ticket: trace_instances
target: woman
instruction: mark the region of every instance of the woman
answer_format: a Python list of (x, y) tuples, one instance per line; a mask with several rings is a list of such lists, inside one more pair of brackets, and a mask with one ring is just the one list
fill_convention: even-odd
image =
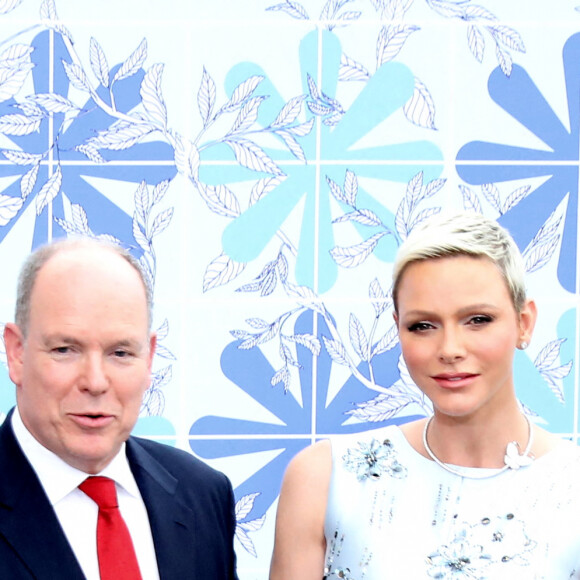
[(435, 218), (411, 234), (397, 254), (393, 276), (394, 315), (404, 358), (412, 379), (433, 404), (433, 417), (356, 435), (340, 436), (305, 449), (292, 460), (284, 479), (278, 509), (271, 580), (313, 580), (342, 578), (356, 580), (410, 580), (435, 578), (550, 579), (580, 578), (580, 448), (537, 427), (524, 415), (514, 392), (513, 359), (516, 348), (525, 349), (530, 342), (537, 314), (534, 302), (525, 297), (523, 258), (509, 234), (494, 221), (472, 213)]

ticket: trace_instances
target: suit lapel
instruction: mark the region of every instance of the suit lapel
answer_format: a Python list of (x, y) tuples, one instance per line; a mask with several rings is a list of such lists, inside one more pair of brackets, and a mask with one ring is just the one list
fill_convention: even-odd
[(52, 579), (65, 577), (69, 580), (83, 580), (84, 576), (54, 512), (34, 471), (23, 454), (15, 438), (11, 425), (12, 411), (0, 428), (0, 500), (0, 533), (18, 557), (37, 579)]
[(196, 532), (193, 513), (189, 507), (180, 501), (176, 494), (178, 482), (175, 478), (132, 438), (127, 441), (127, 455), (131, 468), (147, 509), (152, 533), (161, 580), (168, 578), (184, 578), (191, 577), (193, 556), (190, 548), (195, 539)]

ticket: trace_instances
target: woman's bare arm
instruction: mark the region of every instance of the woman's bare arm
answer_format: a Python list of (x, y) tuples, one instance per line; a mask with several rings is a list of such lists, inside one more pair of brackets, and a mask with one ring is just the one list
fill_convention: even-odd
[(324, 534), (324, 524), (332, 466), (330, 441), (322, 441), (303, 450), (290, 462), (284, 477), (278, 506), (276, 522), (275, 543), (270, 572), (270, 580), (322, 580), (326, 545)]

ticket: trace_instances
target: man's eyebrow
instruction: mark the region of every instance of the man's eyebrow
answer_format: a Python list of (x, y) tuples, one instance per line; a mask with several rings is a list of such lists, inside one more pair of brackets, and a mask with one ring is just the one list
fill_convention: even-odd
[[(43, 344), (46, 346), (52, 346), (56, 344), (62, 344), (66, 345), (79, 346), (83, 344), (82, 340), (66, 334), (54, 333), (56, 334), (51, 334), (43, 335), (41, 339)], [(143, 344), (145, 342), (136, 338), (124, 338), (119, 340), (112, 340), (107, 346), (107, 348), (117, 348), (121, 347), (140, 348)]]
[(115, 341), (111, 344), (115, 347), (127, 347), (138, 348), (142, 346), (143, 345), (143, 341), (136, 338), (132, 339), (130, 338), (126, 338), (128, 339), (123, 339), (116, 341)]
[(43, 335), (41, 339), (43, 343), (48, 346), (57, 343), (62, 343), (72, 345), (79, 345), (80, 341), (74, 337), (64, 334), (57, 333), (55, 334), (51, 334)]

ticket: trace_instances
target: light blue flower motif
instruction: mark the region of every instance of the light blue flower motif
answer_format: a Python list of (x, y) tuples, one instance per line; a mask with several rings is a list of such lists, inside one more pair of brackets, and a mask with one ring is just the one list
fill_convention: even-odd
[(373, 438), (370, 443), (362, 442), (358, 442), (358, 446), (349, 448), (343, 458), (344, 465), (347, 470), (356, 474), (357, 478), (361, 481), (368, 479), (379, 479), (383, 473), (388, 473), (391, 477), (400, 478), (406, 477), (407, 473), (407, 469), (399, 463), (396, 452), (391, 442), (387, 439), (381, 442)]
[(514, 145), (476, 141), (468, 143), (459, 150), (456, 165), (459, 176), (469, 184), (479, 185), (530, 178), (546, 177), (540, 186), (497, 220), (511, 231), (522, 251), (566, 196), (567, 208), (558, 267), (558, 280), (567, 291), (575, 292), (576, 284), (579, 162), (580, 112), (578, 105), (580, 94), (580, 34), (574, 34), (565, 44), (563, 55), (569, 111), (568, 130), (558, 117), (538, 88), (523, 68), (514, 64), (511, 76), (507, 78), (498, 68), (491, 74), (488, 85), (491, 98), (519, 123), (545, 143), (545, 147), (537, 149)]
[[(323, 111), (314, 108), (320, 120), (319, 126), (300, 139), (304, 152), (304, 164), (298, 164), (286, 150), (267, 150), (268, 154), (285, 173), (276, 186), (224, 228), (222, 242), (224, 251), (233, 261), (246, 263), (255, 259), (283, 226), (287, 218), (301, 202), (304, 208), (298, 245), (284, 235), (284, 243), (291, 244), (297, 255), (295, 275), (298, 284), (310, 287), (321, 293), (330, 289), (336, 281), (338, 269), (329, 252), (335, 246), (330, 203), (331, 194), (327, 179), (342, 184), (347, 168), (359, 176), (405, 183), (422, 170), (426, 180), (435, 179), (442, 171), (442, 155), (438, 147), (428, 141), (413, 141), (370, 147), (357, 147), (361, 139), (404, 105), (414, 93), (414, 76), (406, 66), (395, 62), (386, 63), (371, 77), (355, 100), (345, 111), (335, 99), (342, 51), (338, 38), (331, 31), (309, 33), (300, 44), (300, 56), (304, 94), (310, 94), (309, 109), (313, 112), (314, 90), (329, 103)], [(257, 175), (242, 166), (231, 166), (231, 152), (225, 146), (212, 148), (212, 163), (200, 166), (200, 180), (210, 184), (245, 181)], [(258, 121), (266, 127), (285, 103), (266, 77), (255, 93), (268, 98), (260, 105)], [(384, 223), (394, 223), (394, 215), (383, 205), (389, 191), (385, 189), (385, 200), (376, 199), (361, 188), (357, 197), (360, 205), (375, 212)], [(242, 82), (253, 75), (267, 76), (257, 64), (244, 63), (235, 67), (228, 76), (226, 89), (231, 92)], [(396, 241), (387, 236), (376, 246), (375, 255), (381, 260), (392, 261), (396, 248)], [(318, 54), (322, 55), (322, 79), (317, 76)], [(331, 110), (335, 110), (336, 117), (331, 128), (326, 123), (333, 115)]]

